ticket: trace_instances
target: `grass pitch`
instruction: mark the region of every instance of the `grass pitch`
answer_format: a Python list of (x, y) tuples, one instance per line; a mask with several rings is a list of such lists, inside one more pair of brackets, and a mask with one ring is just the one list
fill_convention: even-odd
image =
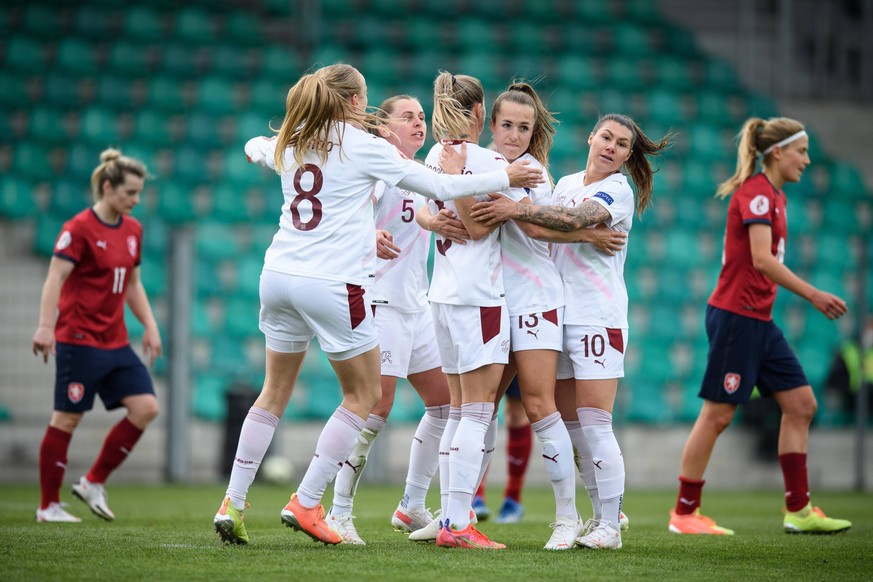
[[(667, 531), (667, 512), (675, 501), (675, 491), (628, 491), (624, 508), (632, 523), (623, 537), (624, 548), (617, 551), (575, 550), (551, 553), (541, 549), (551, 533), (548, 526), (554, 517), (551, 490), (529, 488), (524, 491), (525, 516), (521, 523), (509, 525), (483, 522), (480, 529), (509, 547), (499, 552), (455, 550), (417, 544), (391, 529), (389, 520), (402, 492), (402, 486), (361, 486), (356, 501), (356, 526), (367, 545), (327, 547), (281, 525), (279, 515), (291, 492), (290, 488), (255, 484), (251, 490), (245, 522), (252, 541), (248, 546), (223, 546), (217, 541), (211, 521), (223, 497), (223, 486), (155, 486), (109, 485), (110, 503), (118, 518), (111, 524), (98, 519), (65, 488), (61, 497), (70, 503), (69, 511), (83, 518), (82, 524), (37, 524), (33, 516), (39, 497), (38, 486), (1, 486), (0, 497), (3, 519), (0, 528), (0, 580), (296, 580), (405, 581), (437, 577), (455, 582), (461, 580), (681, 580), (873, 580), (873, 495), (830, 492), (816, 494), (813, 500), (830, 515), (854, 521), (848, 533), (829, 536), (786, 535), (781, 529), (781, 491), (736, 492), (704, 491), (704, 509), (721, 524), (736, 530), (735, 537), (678, 536)], [(502, 491), (489, 489), (489, 505), (496, 511)], [(577, 505), (585, 516), (591, 511), (582, 488)]]

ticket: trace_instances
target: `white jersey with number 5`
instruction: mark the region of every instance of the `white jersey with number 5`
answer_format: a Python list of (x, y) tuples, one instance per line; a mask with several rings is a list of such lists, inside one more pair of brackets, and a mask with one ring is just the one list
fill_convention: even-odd
[[(563, 280), (565, 301), (564, 324), (569, 325), (603, 326), (609, 328), (628, 328), (628, 299), (623, 274), (627, 245), (613, 255), (605, 254), (588, 243), (553, 244), (552, 255)], [(633, 193), (624, 175), (617, 173), (587, 186), (583, 183), (585, 171), (563, 177), (554, 188), (553, 199), (555, 204), (572, 208), (589, 199), (602, 205), (611, 215), (605, 226), (628, 234), (631, 229), (634, 207)]]
[(371, 304), (388, 306), (403, 312), (415, 312), (427, 309), (428, 305), (427, 296), (428, 282), (427, 263), (430, 239), (430, 233), (419, 226), (415, 218), (416, 209), (421, 207), (425, 200), (421, 195), (398, 187), (385, 187), (383, 183), (378, 183), (374, 191), (376, 228), (390, 232), (393, 238), (393, 243), (401, 249), (397, 257), (389, 260), (376, 259), (375, 283), (369, 288), (367, 293)]
[[(564, 292), (561, 278), (550, 256), (548, 243), (529, 238), (515, 221), (509, 220), (501, 226), (500, 238), (504, 281), (508, 315), (525, 315), (553, 309), (564, 305)], [(528, 195), (534, 205), (552, 205), (552, 193), (550, 184), (546, 182), (534, 189), (529, 189)], [(530, 161), (531, 166), (543, 169), (542, 164), (529, 154), (525, 154), (520, 159)]]
[[(499, 236), (500, 229), (496, 228), (481, 240), (468, 240), (465, 245), (455, 244), (437, 234), (433, 277), (428, 297), (431, 302), (456, 305), (464, 305), (488, 307), (505, 304)], [(502, 155), (472, 143), (467, 143), (465, 165), (462, 174), (477, 174), (507, 167), (508, 163)], [(439, 161), (442, 144), (435, 144), (427, 155), (425, 162), (428, 168), (441, 172)], [(435, 214), (442, 208), (447, 208), (458, 214), (456, 206), (452, 201), (438, 202), (428, 201), (429, 211)], [(528, 196), (524, 189), (506, 189), (500, 193), (515, 201), (519, 201)], [(475, 198), (480, 201), (488, 200), (487, 194)], [(452, 142), (453, 147), (459, 150), (461, 142)]]
[[(374, 275), (375, 243), (375, 227), (370, 195), (375, 182), (381, 180), (391, 187), (403, 181), (405, 186), (427, 195), (448, 198), (466, 193), (482, 193), (507, 187), (509, 180), (506, 172), (496, 172), (459, 183), (456, 176), (439, 176), (403, 156), (390, 142), (349, 125), (335, 124), (328, 139), (332, 146), (323, 165), (314, 152), (306, 152), (303, 167), (296, 167), (291, 148), (285, 150), (285, 167), (290, 169), (280, 176), (284, 198), (278, 231), (265, 255), (265, 269), (293, 275), (299, 275), (361, 285), (371, 282)], [(252, 162), (274, 169), (275, 139), (259, 137), (247, 141), (245, 153)], [(342, 148), (336, 146), (341, 140)]]

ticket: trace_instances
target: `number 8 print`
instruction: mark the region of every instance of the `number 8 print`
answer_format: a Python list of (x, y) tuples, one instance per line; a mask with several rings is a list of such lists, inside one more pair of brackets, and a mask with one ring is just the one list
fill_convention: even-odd
[[(294, 188), (298, 195), (292, 201), (290, 205), (290, 211), (292, 215), (292, 223), (295, 228), (302, 231), (307, 231), (315, 229), (322, 219), (322, 202), (316, 197), (323, 187), (323, 175), (319, 167), (313, 164), (306, 164), (297, 170), (294, 177)], [(307, 221), (302, 223), (298, 207), (304, 200), (310, 202), (312, 217)], [(311, 190), (305, 190), (301, 185), (301, 179), (306, 172), (313, 173), (313, 179)]]

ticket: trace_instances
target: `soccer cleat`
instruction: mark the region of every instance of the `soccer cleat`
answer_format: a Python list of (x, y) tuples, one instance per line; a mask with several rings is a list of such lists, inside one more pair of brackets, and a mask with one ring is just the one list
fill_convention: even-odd
[(434, 515), (427, 508), (405, 509), (400, 503), (391, 518), (391, 523), (394, 529), (406, 533), (411, 533), (426, 527), (434, 520)]
[(524, 513), (523, 505), (519, 502), (511, 498), (505, 498), (503, 501), (495, 521), (498, 523), (517, 523), (521, 520)]
[(73, 495), (88, 505), (92, 512), (97, 516), (107, 521), (111, 521), (116, 518), (108, 505), (106, 492), (103, 484), (93, 483), (87, 480), (83, 475), (78, 482), (72, 485), (72, 491)]
[(619, 512), (619, 521), (620, 529), (623, 533), (629, 529), (629, 519), (623, 512)]
[(215, 530), (222, 542), (232, 544), (246, 544), (250, 542), (244, 523), (243, 510), (238, 510), (231, 502), (229, 497), (226, 496), (214, 518), (214, 524)]
[(479, 496), (474, 496), (472, 504), (472, 509), (475, 514), (478, 521), (485, 521), (489, 518), (491, 514), (491, 510), (487, 506), (483, 497)]
[(36, 512), (36, 521), (42, 523), (80, 523), (81, 519), (67, 512), (64, 508), (65, 504), (52, 501), (46, 509), (42, 509), (38, 508)]
[(343, 544), (366, 545), (356, 530), (354, 523), (354, 516), (350, 514), (344, 514), (334, 515), (329, 512), (326, 518), (326, 522), (333, 531), (340, 535)]
[(424, 527), (414, 531), (409, 534), (409, 540), (419, 542), (435, 542), (439, 532), (441, 523), (439, 517), (435, 517)]
[(476, 529), (472, 523), (462, 530), (458, 531), (453, 529), (447, 523), (443, 523), (437, 536), (436, 543), (437, 547), (454, 547), (468, 549), (478, 549), (493, 550), (506, 549), (504, 544), (492, 541), (484, 534)]
[(554, 530), (544, 549), (549, 550), (568, 550), (574, 547), (576, 538), (581, 535), (583, 526), (580, 520), (575, 520), (561, 517), (549, 526)]
[(599, 520), (592, 518), (586, 521), (583, 526), (581, 535), (585, 535), (598, 526)]
[(592, 549), (620, 549), (622, 544), (620, 531), (612, 527), (608, 520), (601, 519), (594, 525), (590, 527), (588, 532), (576, 539), (575, 543), (581, 547)]
[(785, 511), (785, 515), (783, 523), (785, 533), (793, 534), (814, 534), (823, 535), (840, 533), (846, 531), (852, 526), (851, 522), (847, 520), (831, 518), (827, 517), (821, 509), (810, 504), (800, 510), (795, 512)]
[(670, 519), (668, 528), (670, 532), (681, 534), (727, 535), (734, 535), (734, 531), (717, 525), (714, 520), (701, 514), (698, 507), (692, 514), (680, 515), (673, 510), (670, 511)]
[(309, 535), (313, 540), (322, 542), (326, 544), (338, 544), (343, 541), (341, 536), (330, 527), (325, 520), (324, 509), (321, 503), (312, 508), (305, 508), (299, 502), (297, 494), (293, 493), (289, 502), (281, 512), (281, 520), (286, 526)]

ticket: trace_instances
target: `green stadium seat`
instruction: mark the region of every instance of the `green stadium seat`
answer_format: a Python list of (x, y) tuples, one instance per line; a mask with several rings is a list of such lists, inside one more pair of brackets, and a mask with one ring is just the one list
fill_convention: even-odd
[(455, 74), (460, 74), (472, 76), (478, 79), (482, 84), (487, 94), (504, 88), (507, 82), (506, 78), (501, 69), (502, 58), (489, 53), (483, 53), (465, 52), (459, 56), (457, 67), (457, 71), (451, 71)]
[[(285, 94), (301, 75), (303, 73), (301, 59), (293, 47), (277, 44), (269, 44), (260, 53), (260, 58), (256, 65), (262, 76), (270, 78), (285, 87), (280, 97), (283, 104)], [(314, 61), (327, 65), (343, 60), (343, 56), (335, 48), (323, 47), (314, 54)]]
[(47, 56), (46, 45), (35, 38), (30, 36), (14, 35), (9, 38), (5, 44), (5, 64), (9, 69), (22, 71), (29, 73), (37, 73), (47, 70)]
[[(656, 377), (667, 376), (673, 373), (672, 368), (662, 368), (670, 365), (669, 353), (662, 354), (658, 350), (663, 348), (669, 352), (668, 344), (681, 337), (680, 312), (676, 305), (669, 305), (665, 303), (660, 303), (651, 306), (649, 310), (649, 332), (645, 339), (663, 342), (659, 347), (651, 345), (646, 346), (644, 364), (644, 370)], [(667, 358), (666, 362), (653, 362), (652, 358)]]
[(690, 195), (702, 200), (708, 197), (713, 196), (717, 188), (717, 184), (708, 164), (698, 160), (691, 159), (684, 164), (683, 173), (683, 190), (686, 195)]
[(107, 67), (115, 74), (130, 77), (147, 77), (152, 71), (152, 65), (154, 58), (154, 48), (150, 45), (143, 44), (117, 39), (108, 46)]
[(570, 4), (571, 14), (578, 18), (574, 19), (583, 22), (587, 25), (613, 24), (615, 15), (614, 4), (603, 0), (576, 0)]
[(658, 123), (668, 126), (683, 125), (688, 118), (688, 115), (683, 96), (679, 93), (672, 91), (658, 88), (648, 91), (647, 99), (648, 113), (648, 121)]
[(44, 147), (35, 143), (21, 142), (16, 145), (12, 153), (13, 157), (11, 166), (13, 175), (25, 178), (32, 178), (42, 180), (49, 178), (52, 173), (46, 154)]
[(160, 76), (150, 77), (147, 90), (148, 96), (148, 100), (147, 105), (165, 111), (185, 111), (187, 108), (187, 100), (185, 88), (185, 81), (180, 80), (167, 76)]
[(648, 57), (654, 53), (653, 40), (647, 28), (627, 21), (618, 21), (609, 27), (609, 33), (612, 50), (620, 54), (642, 58)]
[(168, 289), (168, 284), (167, 269), (162, 256), (143, 255), (142, 259), (140, 272), (142, 282), (147, 293), (152, 298), (166, 296)]
[(235, 338), (244, 338), (258, 333), (259, 315), (260, 304), (257, 297), (251, 298), (233, 297), (226, 303), (225, 310), (225, 327), (224, 332)]
[(664, 400), (662, 386), (656, 383), (648, 382), (635, 382), (629, 385), (626, 410), (626, 419), (630, 422), (648, 424), (664, 424), (671, 420), (670, 408)]
[(250, 78), (254, 69), (255, 57), (259, 52), (252, 48), (246, 48), (229, 44), (218, 44), (204, 50), (205, 65), (212, 75), (228, 79), (239, 80)]
[(238, 50), (244, 46), (258, 46), (262, 44), (265, 36), (261, 20), (248, 10), (234, 10), (225, 14), (224, 21), (224, 25), (221, 32), (221, 37), (224, 42), (228, 42)]
[(77, 74), (95, 74), (99, 69), (99, 54), (96, 47), (93, 42), (89, 42), (79, 38), (67, 37), (59, 42), (56, 52), (55, 67), (59, 70)]
[(677, 57), (658, 56), (652, 63), (655, 82), (665, 88), (675, 91), (688, 91), (695, 87), (689, 62), (685, 59)]
[(857, 199), (870, 198), (870, 191), (865, 185), (860, 173), (856, 167), (848, 163), (835, 161), (830, 164), (829, 170), (830, 178), (830, 184), (829, 191), (831, 196), (842, 198), (847, 197)]
[(134, 83), (129, 79), (114, 75), (103, 74), (97, 77), (96, 101), (105, 106), (113, 108), (117, 110), (131, 110), (141, 105), (134, 102)]
[(210, 43), (216, 39), (217, 26), (213, 18), (214, 11), (208, 11), (195, 7), (187, 6), (182, 8), (175, 14), (172, 25), (173, 35), (177, 38), (181, 39), (186, 42), (193, 42), (201, 45)]
[[(701, 122), (709, 123), (714, 125), (719, 124), (731, 127), (741, 122), (732, 109), (729, 98), (718, 91), (703, 89), (694, 92), (696, 103), (697, 120)], [(738, 125), (734, 131), (739, 132)]]
[(66, 130), (67, 126), (65, 112), (57, 108), (35, 105), (30, 111), (28, 138), (46, 144), (62, 144), (71, 139)]
[(711, 160), (718, 160), (730, 163), (734, 161), (736, 152), (730, 139), (730, 135), (715, 126), (696, 122), (686, 129), (690, 143), (690, 152), (696, 157)]
[(65, 21), (63, 12), (51, 6), (48, 6), (43, 3), (29, 3), (24, 6), (24, 11), (22, 15), (21, 26), (23, 30), (30, 34), (45, 38), (56, 38), (63, 35), (65, 31), (64, 26)]
[(705, 62), (704, 79), (705, 84), (708, 89), (722, 92), (723, 94), (740, 92), (742, 86), (737, 75), (736, 71), (732, 65), (725, 61), (714, 57), (708, 57)]
[(0, 104), (7, 110), (9, 110), (30, 105), (32, 101), (31, 95), (28, 89), (30, 78), (26, 72), (18, 72), (10, 70), (0, 70)]
[(826, 231), (815, 234), (815, 246), (817, 254), (817, 262), (821, 265), (826, 265), (831, 268), (839, 270), (854, 269), (858, 268), (856, 260), (856, 255), (850, 237), (850, 233), (840, 232)]
[(779, 116), (779, 111), (773, 99), (761, 94), (750, 93), (746, 96), (747, 116), (756, 116), (766, 119)]
[(93, 203), (89, 184), (85, 182), (70, 180), (57, 180), (52, 183), (51, 187), (52, 193), (50, 205), (51, 211), (57, 215), (71, 217), (89, 206)]
[(198, 223), (195, 238), (198, 256), (213, 261), (238, 258), (239, 254), (239, 246), (234, 228), (225, 224), (209, 221), (202, 221)]
[(158, 216), (152, 216), (144, 226), (143, 239), (143, 245), (144, 251), (157, 256), (166, 254), (168, 250), (170, 234), (170, 229), (167, 222), (162, 219)]
[(221, 77), (210, 76), (200, 80), (197, 91), (197, 105), (204, 112), (212, 114), (228, 114), (238, 110), (237, 101), (236, 88), (233, 82)]
[(662, 23), (664, 19), (658, 7), (658, 5), (650, 0), (624, 0), (623, 5), (623, 16), (631, 19), (637, 22), (649, 25)]
[(226, 417), (225, 395), (230, 383), (229, 379), (226, 375), (211, 373), (197, 373), (194, 382), (195, 386), (192, 405), (193, 412), (198, 418), (215, 421), (222, 420)]
[(243, 151), (238, 149), (234, 149), (228, 151), (224, 158), (224, 162), (222, 165), (224, 172), (223, 178), (239, 190), (243, 191), (250, 186), (262, 183), (267, 179), (267, 176), (276, 177), (275, 173), (270, 176), (271, 171), (249, 163)]
[(276, 207), (273, 211), (273, 223), (260, 223), (253, 226), (251, 233), (251, 239), (250, 248), (253, 253), (257, 253), (261, 260), (263, 260), (263, 255), (272, 242), (275, 235), (278, 231), (279, 209)]
[(32, 193), (33, 185), (29, 182), (14, 176), (7, 175), (0, 177), (0, 215), (14, 219), (30, 218), (36, 216), (38, 209)]
[(36, 232), (34, 242), (34, 250), (39, 254), (45, 256), (51, 256), (54, 249), (55, 243), (63, 225), (64, 221), (71, 217), (59, 217), (52, 214), (45, 213), (37, 215)]
[(260, 277), (263, 269), (264, 259), (264, 250), (258, 249), (254, 252), (250, 252), (242, 257), (238, 264), (237, 271), (237, 296), (243, 299), (257, 301), (259, 298)]
[[(836, 194), (823, 198), (823, 224), (829, 231), (841, 233), (846, 236), (856, 233), (860, 233), (864, 230), (864, 226), (860, 220), (864, 217), (858, 212), (855, 200), (843, 198)], [(791, 214), (789, 227), (792, 232), (795, 228), (794, 219), (796, 214)]]
[[(189, 184), (194, 185), (208, 178), (209, 174), (206, 154), (201, 148), (195, 145), (184, 145), (174, 150), (174, 158), (175, 168), (173, 176), (174, 180), (181, 180)], [(193, 192), (193, 187), (189, 189)]]
[(64, 109), (79, 108), (84, 106), (84, 102), (80, 90), (79, 79), (74, 75), (67, 73), (52, 72), (43, 76), (43, 97), (41, 101), (42, 105), (49, 105)]
[(605, 81), (612, 88), (623, 91), (640, 91), (648, 86), (639, 58), (635, 56), (617, 56), (608, 60), (604, 65)]
[(124, 11), (123, 22), (123, 31), (124, 35), (131, 38), (149, 41), (165, 38), (163, 20), (156, 10), (145, 6), (134, 6)]
[(86, 142), (107, 146), (111, 144), (118, 144), (121, 137), (121, 132), (118, 115), (113, 111), (99, 107), (88, 107), (82, 111), (80, 123), (81, 131), (81, 136)]
[(158, 191), (158, 214), (169, 223), (176, 223), (193, 222), (196, 218), (196, 207), (194, 201), (194, 185), (175, 181), (165, 181), (157, 185)]
[(133, 118), (133, 132), (132, 139), (138, 143), (150, 146), (167, 146), (173, 144), (173, 135), (170, 128), (170, 121), (167, 115), (152, 109), (144, 108), (136, 111)]
[(690, 58), (696, 58), (699, 54), (699, 50), (693, 34), (690, 30), (682, 26), (674, 25), (665, 22), (660, 25), (661, 35), (665, 42), (662, 50), (671, 54), (684, 56)]
[(178, 78), (191, 80), (193, 78), (199, 77), (202, 73), (204, 68), (203, 63), (203, 50), (189, 45), (176, 42), (172, 42), (161, 47), (159, 54), (159, 67), (161, 73), (174, 76)]
[(117, 37), (118, 33), (114, 24), (115, 16), (112, 12), (98, 6), (88, 5), (83, 5), (76, 9), (73, 19), (73, 23), (75, 32), (83, 37), (93, 39), (113, 39)]

